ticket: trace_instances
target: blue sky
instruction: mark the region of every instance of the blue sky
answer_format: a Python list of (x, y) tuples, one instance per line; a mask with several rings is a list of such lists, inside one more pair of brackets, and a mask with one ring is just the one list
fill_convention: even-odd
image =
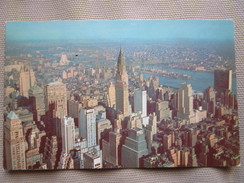
[(91, 20), (87, 21), (42, 21), (20, 22), (6, 22), (6, 41), (14, 41), (47, 40), (66, 40), (73, 39), (77, 40), (81, 39), (86, 40), (101, 40), (105, 39), (106, 40), (119, 41), (132, 39), (137, 40), (162, 40), (185, 39), (192, 39), (196, 40), (200, 39), (225, 41), (226, 40), (234, 40), (234, 26), (232, 21), (226, 20), (145, 20)]

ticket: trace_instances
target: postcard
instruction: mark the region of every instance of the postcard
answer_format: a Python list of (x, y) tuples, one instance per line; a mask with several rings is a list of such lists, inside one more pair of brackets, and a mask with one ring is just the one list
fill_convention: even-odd
[(5, 87), (4, 100), (4, 164), (6, 169), (11, 170), (89, 169), (134, 168), (208, 167), (228, 167), (240, 165), (239, 128), (234, 43), (234, 26), (232, 21), (226, 20), (88, 20), (84, 21), (50, 21), (6, 22), (5, 64), (4, 83)]

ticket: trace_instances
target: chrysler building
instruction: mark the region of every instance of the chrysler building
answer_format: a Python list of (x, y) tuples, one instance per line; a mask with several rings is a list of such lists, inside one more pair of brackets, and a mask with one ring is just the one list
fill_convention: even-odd
[(122, 53), (122, 52), (121, 48), (120, 51), (117, 63), (116, 81), (115, 85), (116, 101), (116, 108), (117, 112), (122, 112), (124, 116), (128, 116), (130, 112), (129, 107), (129, 101), (128, 82), (128, 75), (126, 71), (125, 59)]

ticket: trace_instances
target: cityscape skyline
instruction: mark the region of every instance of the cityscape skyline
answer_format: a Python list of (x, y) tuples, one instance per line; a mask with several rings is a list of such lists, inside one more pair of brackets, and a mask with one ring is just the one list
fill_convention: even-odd
[[(85, 169), (118, 168), (160, 168), (183, 167), (206, 167), (210, 166), (225, 167), (240, 165), (239, 127), (237, 97), (236, 98), (235, 59), (223, 50), (229, 47), (219, 48), (203, 41), (203, 44), (186, 44), (182, 43), (174, 44), (149, 42), (145, 44), (137, 43), (124, 50), (116, 44), (73, 43), (68, 50), (65, 42), (57, 44), (47, 43), (16, 43), (7, 42), (5, 67), (4, 134), (4, 167), (9, 170)], [(109, 29), (103, 20), (98, 23)], [(189, 26), (202, 22), (195, 21)], [(149, 29), (158, 29), (155, 25)], [(194, 90), (192, 84), (199, 89)], [(53, 31), (61, 28), (57, 26)]]

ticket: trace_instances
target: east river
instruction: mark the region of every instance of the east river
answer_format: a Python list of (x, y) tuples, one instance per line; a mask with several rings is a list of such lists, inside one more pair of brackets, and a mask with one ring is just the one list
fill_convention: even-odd
[[(159, 77), (159, 83), (162, 85), (164, 85), (179, 88), (181, 85), (181, 83), (186, 83), (184, 82), (190, 83), (193, 89), (199, 92), (203, 92), (204, 90), (210, 86), (214, 87), (214, 73), (207, 72), (203, 72), (186, 70), (169, 68), (162, 68), (149, 65), (146, 66), (149, 67), (158, 69), (165, 70), (169, 72), (176, 72), (180, 74), (188, 74), (186, 75), (191, 76), (195, 79), (191, 80), (184, 80), (180, 78), (171, 78), (160, 76), (156, 74), (148, 73), (143, 73), (144, 78), (147, 79), (152, 75), (155, 76)], [(236, 78), (237, 77), (233, 76), (232, 81), (232, 90), (235, 94), (236, 92)]]

